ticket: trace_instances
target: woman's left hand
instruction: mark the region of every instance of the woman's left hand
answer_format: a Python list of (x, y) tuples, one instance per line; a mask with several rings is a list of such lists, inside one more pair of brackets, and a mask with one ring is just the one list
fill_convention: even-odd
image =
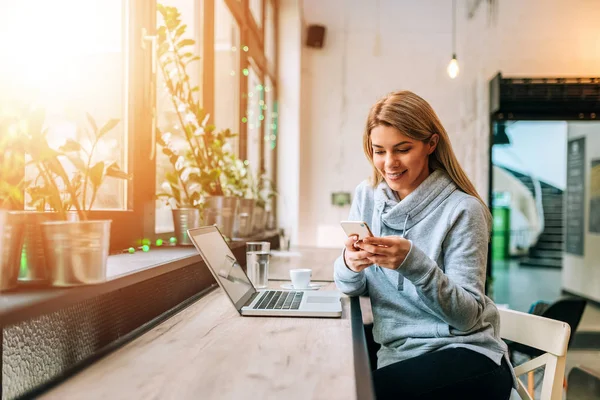
[(408, 240), (398, 236), (388, 236), (384, 237), (365, 237), (362, 242), (358, 244), (361, 249), (374, 254), (368, 258), (371, 262), (385, 268), (396, 270), (402, 264), (409, 252), (411, 247), (411, 242)]

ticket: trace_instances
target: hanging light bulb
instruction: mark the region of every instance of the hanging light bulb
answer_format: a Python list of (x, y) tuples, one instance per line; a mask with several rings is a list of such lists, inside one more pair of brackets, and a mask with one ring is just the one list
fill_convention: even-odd
[(456, 78), (459, 72), (459, 67), (457, 59), (455, 54), (453, 54), (453, 58), (452, 59), (448, 65), (447, 70), (448, 74), (452, 80), (453, 79)]
[(447, 68), (447, 72), (451, 79), (455, 79), (459, 72), (459, 67), (456, 55), (456, 50), (455, 52), (456, 46), (456, 0), (453, 0), (452, 5), (452, 49), (453, 51), (452, 58)]

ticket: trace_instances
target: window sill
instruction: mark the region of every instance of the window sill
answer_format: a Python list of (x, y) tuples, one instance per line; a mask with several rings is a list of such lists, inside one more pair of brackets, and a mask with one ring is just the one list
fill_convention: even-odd
[[(167, 247), (156, 249), (147, 252), (137, 252), (133, 254), (119, 254), (109, 256), (107, 266), (107, 281), (100, 284), (81, 286), (69, 288), (27, 288), (26, 284), (13, 291), (0, 293), (0, 328), (56, 311), (81, 301), (124, 288), (187, 266), (203, 263), (201, 258), (194, 246), (184, 247)], [(235, 241), (228, 244), (242, 265), (245, 266), (244, 251), (246, 241)], [(257, 237), (250, 238), (247, 240), (276, 240), (278, 231), (268, 231)]]

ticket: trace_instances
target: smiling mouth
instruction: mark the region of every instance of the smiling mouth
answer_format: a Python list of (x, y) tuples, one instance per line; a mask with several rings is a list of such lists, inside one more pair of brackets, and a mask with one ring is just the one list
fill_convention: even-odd
[(400, 179), (406, 172), (406, 170), (401, 172), (396, 172), (392, 173), (386, 172), (386, 177), (392, 181)]

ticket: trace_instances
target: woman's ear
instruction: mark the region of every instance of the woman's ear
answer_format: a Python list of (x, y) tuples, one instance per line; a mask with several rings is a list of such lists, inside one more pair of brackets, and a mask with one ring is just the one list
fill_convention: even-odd
[(435, 150), (439, 141), (439, 136), (438, 134), (434, 134), (430, 137), (429, 142), (429, 146), (428, 155), (431, 155)]

